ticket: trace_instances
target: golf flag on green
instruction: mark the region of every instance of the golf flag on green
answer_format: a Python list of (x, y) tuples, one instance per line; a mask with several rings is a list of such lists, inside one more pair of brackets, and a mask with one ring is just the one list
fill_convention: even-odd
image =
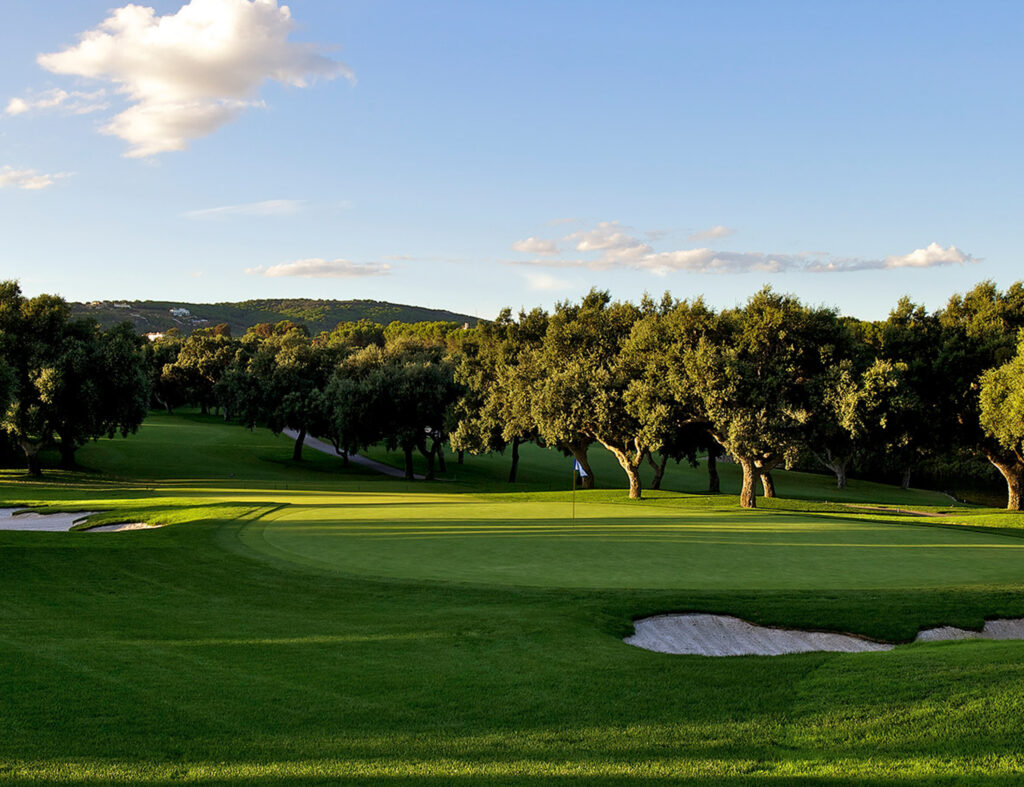
[(580, 477), (587, 477), (588, 473), (584, 469), (578, 460), (579, 459), (574, 459), (574, 470), (579, 473)]

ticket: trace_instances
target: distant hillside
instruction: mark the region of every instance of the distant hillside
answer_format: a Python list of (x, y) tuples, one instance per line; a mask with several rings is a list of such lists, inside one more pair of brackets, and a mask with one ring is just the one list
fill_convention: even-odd
[(288, 320), (306, 324), (313, 335), (321, 331), (333, 329), (339, 322), (366, 319), (385, 325), (393, 322), (450, 321), (475, 325), (478, 318), (448, 311), (369, 300), (262, 299), (231, 303), (202, 304), (198, 303), (150, 301), (99, 301), (71, 304), (74, 315), (91, 317), (106, 327), (125, 321), (131, 322), (140, 333), (165, 331), (176, 327), (183, 335), (197, 328), (227, 323), (235, 336), (240, 336), (246, 329), (255, 324)]

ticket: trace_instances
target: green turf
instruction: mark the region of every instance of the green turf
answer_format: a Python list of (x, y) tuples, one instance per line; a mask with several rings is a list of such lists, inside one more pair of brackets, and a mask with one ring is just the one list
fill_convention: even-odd
[(864, 588), (915, 588), (1002, 584), (1024, 578), (1024, 540), (1000, 535), (780, 511), (737, 511), (724, 507), (693, 509), (685, 499), (663, 497), (641, 503), (587, 502), (588, 495), (578, 495), (575, 521), (570, 520), (572, 504), (564, 500), (494, 503), (452, 495), (356, 495), (340, 501), (325, 498), (282, 509), (248, 525), (241, 533), (246, 545), (288, 559), (359, 575), (546, 587), (817, 590)]
[[(978, 627), (986, 616), (1024, 615), (1023, 543), (1005, 514), (967, 509), (936, 519), (812, 502), (815, 479), (790, 478), (802, 499), (776, 501), (752, 513), (737, 510), (734, 499), (668, 493), (634, 504), (614, 489), (577, 495), (577, 527), (566, 521), (570, 495), (548, 490), (543, 465), (523, 492), (510, 492), (477, 457), (480, 477), (430, 485), (380, 478), (323, 455), (293, 467), (287, 440), (193, 416), (159, 415), (132, 439), (97, 442), (81, 452), (86, 473), (52, 475), (40, 484), (6, 472), (0, 482), (4, 501), (107, 511), (95, 521), (144, 520), (174, 523), (158, 531), (106, 533), (0, 533), (0, 782), (219, 782), (504, 784), (789, 781), (799, 782), (904, 781), (1019, 783), (1024, 770), (1018, 735), (1024, 716), (1024, 642), (910, 644), (887, 653), (710, 659), (649, 653), (622, 644), (632, 617), (673, 609), (732, 613), (760, 623), (828, 628), (905, 641), (920, 627), (945, 623)], [(900, 489), (861, 499), (910, 506)]]

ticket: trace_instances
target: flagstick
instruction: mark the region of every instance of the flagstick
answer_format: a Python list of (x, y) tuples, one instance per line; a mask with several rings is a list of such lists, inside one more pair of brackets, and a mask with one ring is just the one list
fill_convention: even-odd
[(573, 528), (575, 523), (575, 499), (576, 477), (576, 470), (574, 464), (572, 471), (572, 522)]

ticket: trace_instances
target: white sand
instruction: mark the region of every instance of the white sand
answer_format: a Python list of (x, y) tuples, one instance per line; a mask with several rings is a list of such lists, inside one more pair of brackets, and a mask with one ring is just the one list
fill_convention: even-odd
[(921, 631), (914, 640), (918, 642), (971, 639), (1006, 640), (1024, 639), (1024, 618), (1004, 619), (986, 621), (983, 628), (980, 632), (948, 626), (934, 628)]
[[(65, 532), (88, 517), (99, 512), (90, 511), (46, 514), (33, 512), (29, 509), (19, 508), (0, 508), (0, 530)], [(84, 532), (116, 532), (156, 528), (161, 526), (139, 522), (104, 525), (90, 528)]]
[(706, 614), (679, 614), (675, 615), (659, 615), (635, 621), (636, 634), (623, 640), (628, 644), (663, 653), (715, 656), (756, 655), (777, 655), (816, 651), (851, 652), (890, 650), (892, 645), (843, 634), (771, 628), (754, 625), (735, 617)]
[(0, 530), (39, 531), (68, 531), (73, 525), (89, 516), (99, 512), (78, 512), (47, 514), (35, 513), (23, 508), (0, 509)]
[[(735, 617), (696, 613), (653, 616), (635, 621), (635, 634), (624, 639), (627, 644), (662, 653), (713, 656), (759, 655), (778, 655), (817, 651), (846, 652), (884, 651), (893, 649), (894, 645), (845, 634), (764, 627), (752, 624)], [(928, 642), (969, 639), (986, 639), (997, 640), (1024, 639), (1024, 618), (987, 621), (982, 631), (978, 632), (947, 626), (920, 631), (914, 642)]]
[(124, 523), (98, 526), (90, 528), (85, 531), (90, 533), (97, 532), (117, 532), (139, 530), (155, 529), (161, 527), (161, 525), (155, 525), (139, 522), (133, 523)]

